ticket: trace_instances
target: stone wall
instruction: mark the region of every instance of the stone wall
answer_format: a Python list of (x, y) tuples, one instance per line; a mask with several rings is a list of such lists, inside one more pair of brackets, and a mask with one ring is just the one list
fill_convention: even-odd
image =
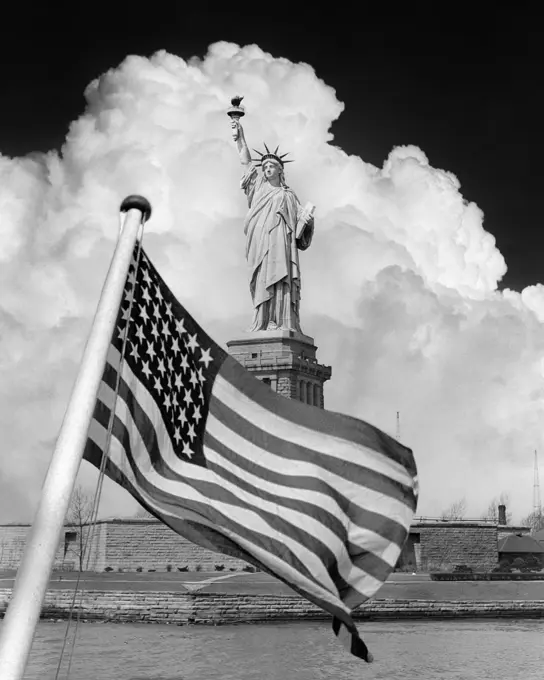
[(180, 567), (188, 567), (190, 572), (199, 568), (205, 571), (213, 571), (216, 564), (222, 564), (227, 568), (241, 569), (246, 565), (245, 561), (235, 559), (229, 556), (207, 550), (178, 535), (165, 525), (153, 519), (147, 520), (115, 520), (107, 523), (107, 532), (104, 568), (110, 567), (116, 570), (120, 568), (129, 571), (135, 571), (140, 566), (144, 572), (152, 569), (164, 572), (169, 564), (174, 572)]
[(498, 565), (497, 526), (493, 524), (458, 522), (446, 523), (420, 523), (411, 529), (411, 533), (419, 533), (419, 560), (418, 569), (426, 571), (451, 569), (456, 565), (467, 565), (477, 569), (489, 570)]
[[(17, 569), (22, 558), (27, 536), (30, 530), (30, 526), (25, 524), (13, 524), (0, 526), (0, 569), (10, 570)], [(59, 543), (56, 554), (53, 569), (62, 569), (65, 564), (70, 568), (75, 564), (73, 556), (65, 554), (64, 534)]]
[[(74, 611), (76, 617), (79, 607), (83, 620), (105, 620), (115, 622), (167, 623), (180, 624), (220, 624), (252, 622), (310, 620), (330, 620), (330, 615), (298, 596), (220, 594), (112, 591), (83, 591)], [(396, 600), (370, 600), (353, 612), (353, 618), (357, 620), (469, 617), (544, 617), (544, 600), (459, 601)], [(41, 616), (47, 619), (65, 619), (69, 614), (73, 598), (73, 590), (51, 590), (47, 592)], [(5, 612), (11, 593), (10, 589), (0, 589), (0, 616)]]
[[(84, 562), (90, 571), (102, 572), (107, 568), (115, 570), (134, 571), (138, 569), (142, 571), (166, 571), (169, 564), (174, 572), (179, 567), (187, 567), (190, 572), (199, 569), (206, 571), (213, 571), (216, 564), (222, 564), (227, 569), (241, 570), (247, 562), (204, 549), (179, 536), (165, 525), (154, 519), (119, 519), (100, 521), (95, 525), (91, 541), (88, 545), (89, 560)], [(0, 569), (10, 570), (17, 569), (21, 560), (29, 525), (0, 525)], [(53, 570), (78, 570), (80, 549), (79, 528), (65, 525), (54, 564)], [(84, 541), (86, 541), (88, 529), (84, 529)]]

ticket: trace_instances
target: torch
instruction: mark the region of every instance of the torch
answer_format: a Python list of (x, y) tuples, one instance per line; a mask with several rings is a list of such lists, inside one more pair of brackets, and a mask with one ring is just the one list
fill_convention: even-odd
[[(241, 103), (243, 96), (237, 95), (231, 99), (231, 107), (228, 109), (227, 114), (233, 122), (238, 122), (245, 114), (245, 110)], [(233, 125), (233, 138), (236, 142), (238, 138), (238, 127)]]

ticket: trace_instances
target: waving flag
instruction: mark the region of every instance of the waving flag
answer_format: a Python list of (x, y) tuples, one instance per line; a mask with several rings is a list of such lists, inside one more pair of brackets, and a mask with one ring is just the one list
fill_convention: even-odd
[(318, 409), (280, 396), (250, 374), (207, 335), (172, 294), (139, 244), (135, 250), (85, 450), (85, 458), (99, 468), (106, 453), (105, 473), (131, 493), (146, 508), (177, 533), (206, 548), (243, 559), (282, 580), (300, 594), (333, 615), (333, 629), (355, 655), (368, 661), (372, 659), (359, 635), (349, 612), (376, 593), (396, 565), (417, 505), (416, 465), (411, 451), (371, 425), (351, 417)]

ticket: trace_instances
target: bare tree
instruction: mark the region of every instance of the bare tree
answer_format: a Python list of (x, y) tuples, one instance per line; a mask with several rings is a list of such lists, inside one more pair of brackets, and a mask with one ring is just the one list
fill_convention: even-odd
[(80, 571), (83, 571), (85, 554), (85, 544), (87, 531), (92, 520), (93, 500), (92, 496), (84, 491), (81, 486), (77, 486), (74, 490), (70, 503), (67, 515), (67, 524), (73, 527), (76, 531), (75, 541), (72, 542), (70, 549), (77, 557)]
[(535, 532), (544, 529), (544, 514), (542, 510), (538, 510), (531, 513), (520, 521), (522, 525), (531, 527), (532, 532)]
[(148, 519), (155, 519), (155, 517), (148, 511), (144, 508), (140, 506), (137, 511), (135, 515), (135, 517), (139, 518)]
[(498, 522), (498, 505), (505, 505), (506, 509), (506, 524), (510, 524), (512, 519), (512, 514), (508, 511), (509, 497), (506, 492), (502, 492), (498, 498), (493, 498), (490, 502), (487, 509), (482, 516), (483, 519), (494, 520), (492, 521)]
[(458, 500), (451, 503), (441, 514), (441, 519), (446, 520), (458, 520), (463, 519), (466, 513), (466, 502), (465, 498), (463, 498)]

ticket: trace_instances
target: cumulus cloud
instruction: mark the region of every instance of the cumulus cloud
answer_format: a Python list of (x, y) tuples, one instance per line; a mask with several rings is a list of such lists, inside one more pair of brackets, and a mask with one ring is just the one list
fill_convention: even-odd
[[(240, 167), (226, 112), (233, 94), (244, 93), (247, 116), (242, 120), (251, 147), (279, 145), (297, 161), (287, 167), (287, 180), (302, 200), (316, 203), (316, 235), (312, 247), (301, 256), (303, 276), (302, 326), (318, 343), (320, 360), (333, 366), (333, 378), (326, 388), (327, 408), (362, 417), (391, 432), (400, 410), (403, 440), (415, 450), (421, 475), (420, 513), (434, 517), (451, 502), (465, 495), (470, 516), (482, 514), (491, 498), (507, 490), (515, 517), (529, 513), (533, 449), (539, 446), (543, 407), (544, 288), (540, 283), (519, 293), (496, 289), (507, 267), (492, 235), (483, 228), (483, 211), (463, 198), (459, 180), (449, 171), (435, 168), (422, 150), (414, 146), (396, 146), (380, 169), (336, 147), (329, 128), (344, 110), (333, 89), (318, 78), (310, 66), (271, 56), (255, 45), (243, 47), (221, 42), (211, 46), (205, 58), (186, 61), (162, 51), (149, 58), (132, 56), (87, 86), (87, 110), (70, 126), (62, 151), (22, 158), (0, 157), (0, 414), (1, 442), (0, 511), (2, 520), (30, 519), (62, 419), (118, 230), (118, 205), (127, 194), (142, 193), (152, 202), (154, 215), (146, 227), (145, 248), (177, 296), (221, 344), (240, 333), (251, 316), (244, 257), (242, 222), (246, 205), (239, 187)], [(110, 483), (106, 485), (102, 514), (128, 514), (136, 505)], [(95, 473), (85, 465), (80, 474), (90, 488)]]

